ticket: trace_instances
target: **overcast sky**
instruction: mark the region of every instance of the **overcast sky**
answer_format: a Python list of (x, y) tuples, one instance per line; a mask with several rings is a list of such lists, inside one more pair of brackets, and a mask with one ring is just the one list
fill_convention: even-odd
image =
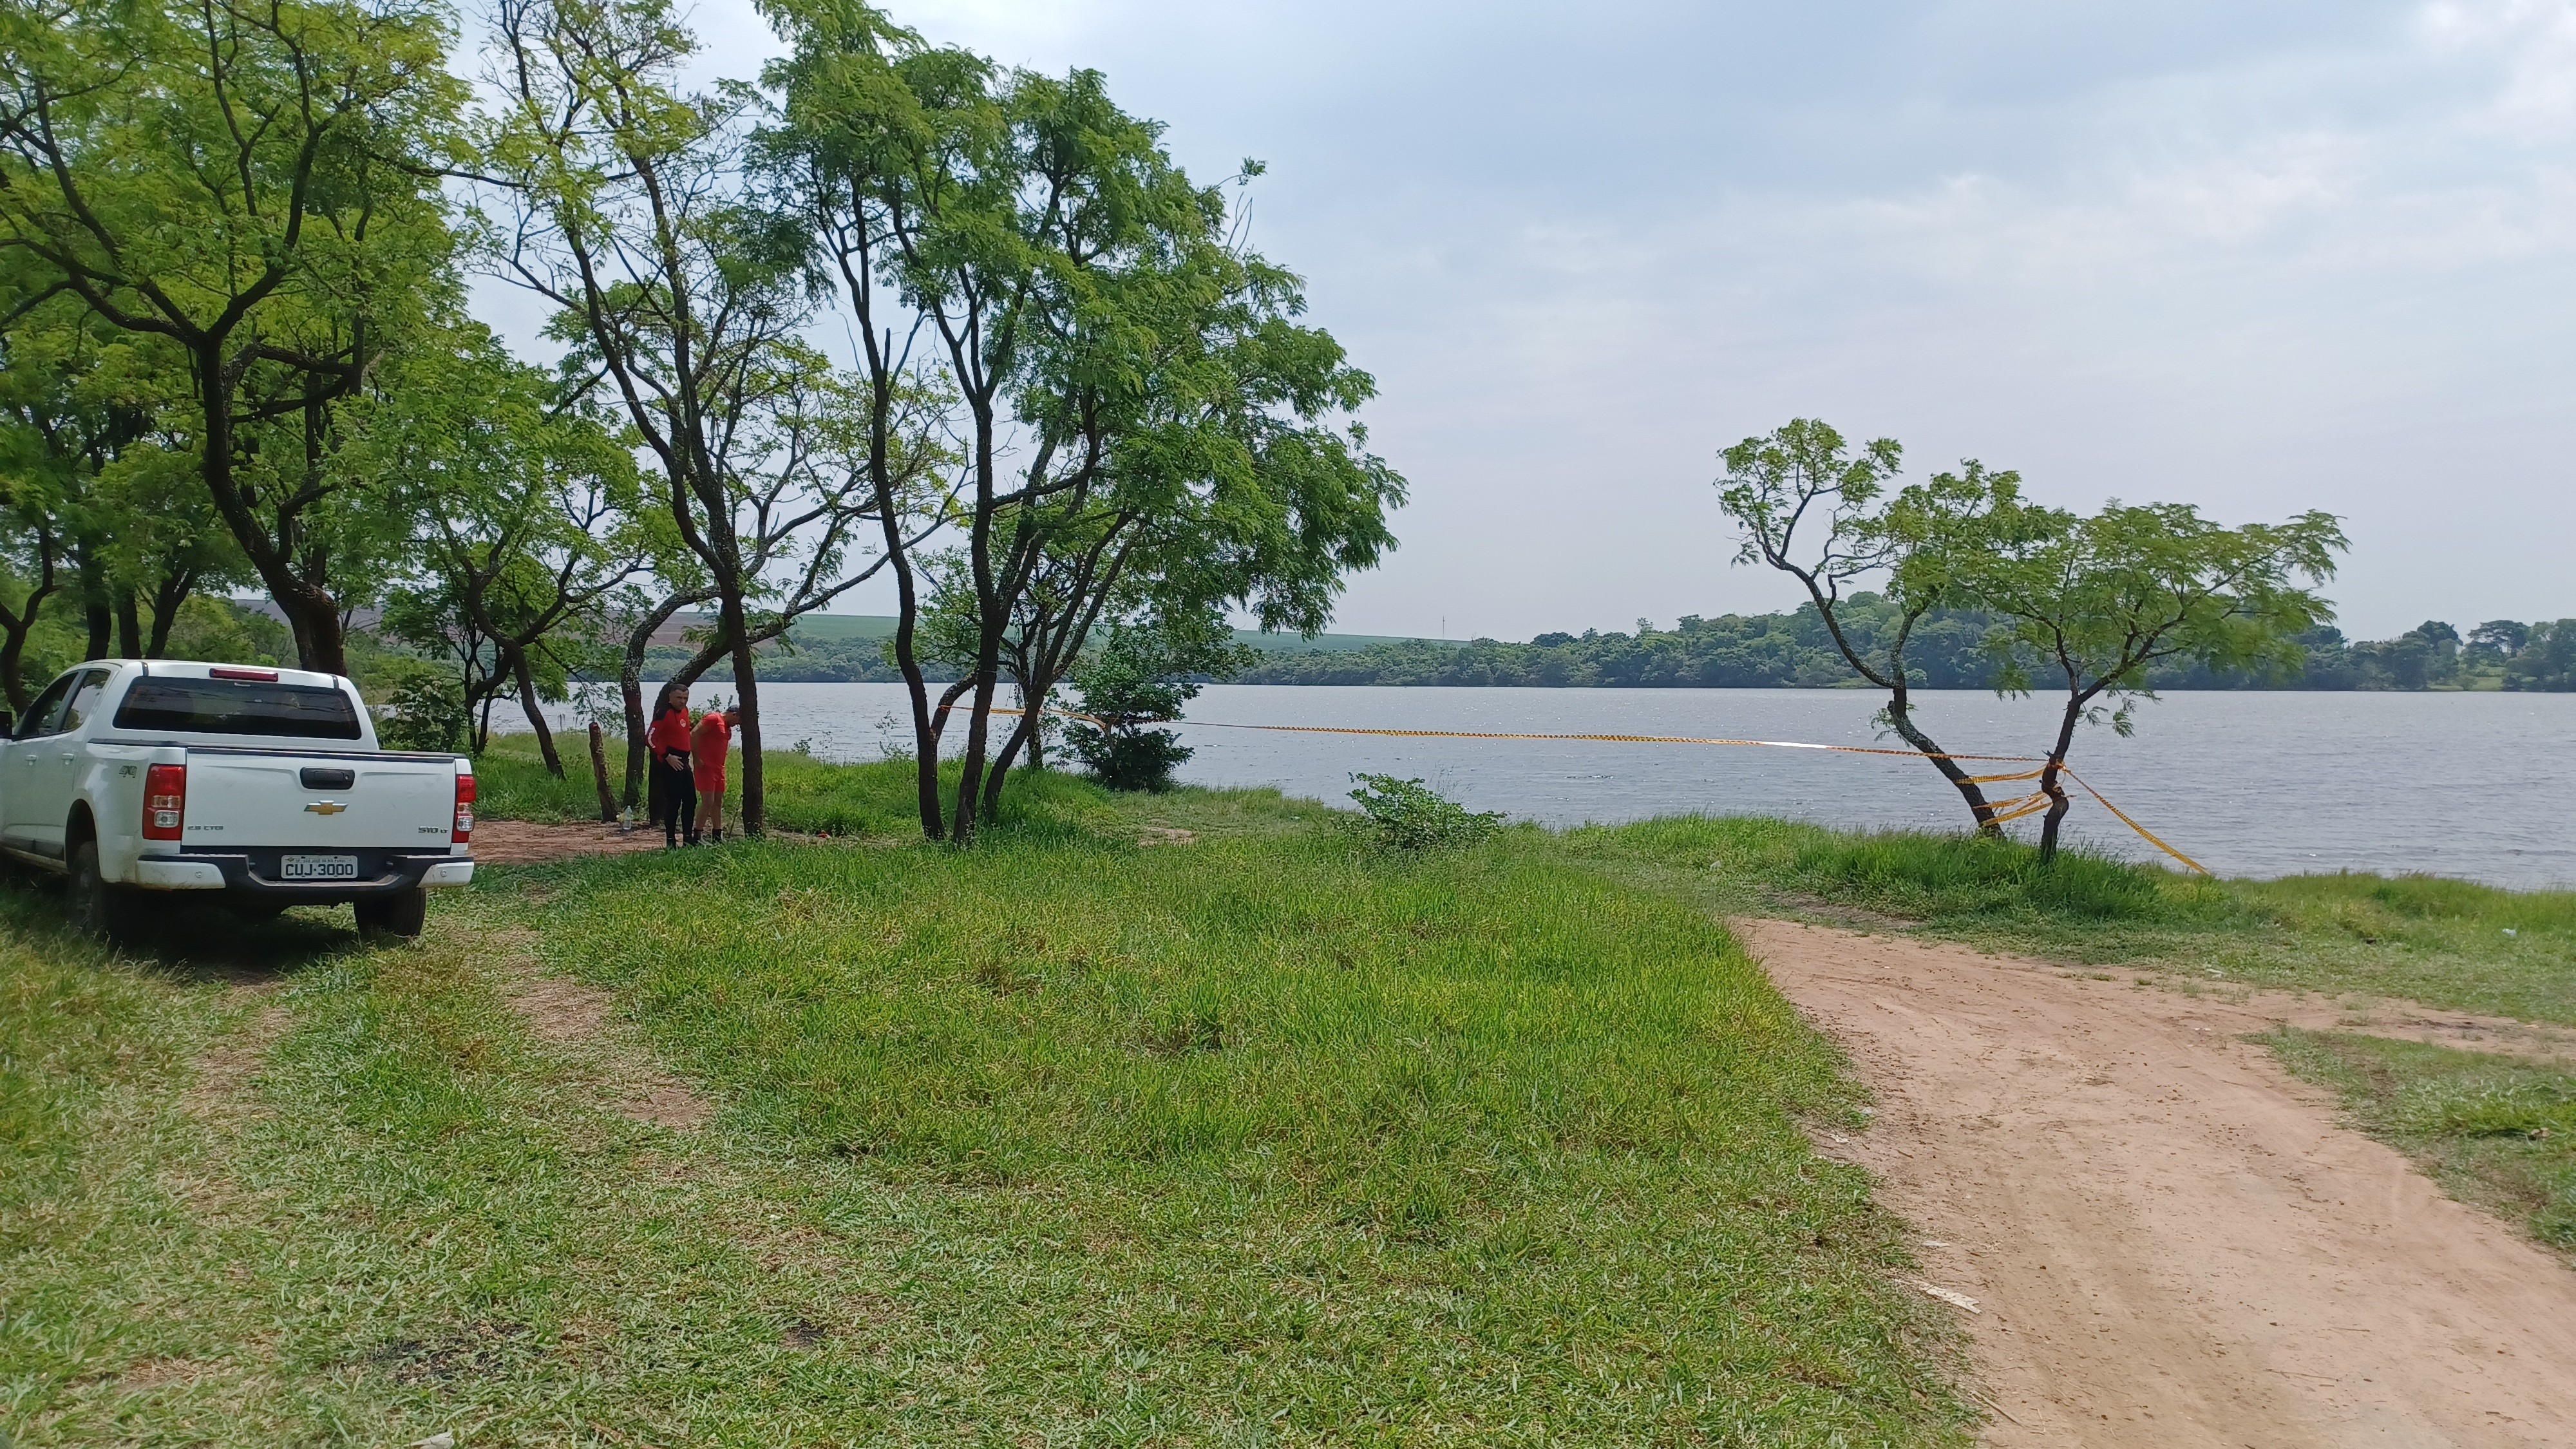
[[(1914, 475), (1978, 456), (2055, 502), (2189, 500), (2232, 522), (2324, 507), (2347, 516), (2355, 548), (2333, 591), (2350, 634), (2382, 638), (2422, 620), (2576, 615), (2570, 383), (2576, 383), (2576, 4), (2563, 0), (2216, 0), (1761, 4), (1435, 4), (1348, 0), (913, 0), (892, 10), (928, 37), (1043, 70), (1100, 68), (1124, 107), (1166, 122), (1171, 150), (1205, 180), (1255, 156), (1254, 244), (1308, 279), (1312, 312), (1380, 382), (1372, 439), (1413, 486), (1392, 560), (1351, 584), (1339, 630), (1505, 637), (1790, 605), (1793, 584), (1738, 566), (1710, 484), (1719, 447), (1799, 415), (1903, 442)], [(749, 75), (769, 48), (746, 0), (699, 0), (714, 68)]]

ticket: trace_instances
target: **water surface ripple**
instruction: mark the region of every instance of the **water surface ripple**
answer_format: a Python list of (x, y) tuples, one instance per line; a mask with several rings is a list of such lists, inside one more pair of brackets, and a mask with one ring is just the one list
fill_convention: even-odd
[[(2103, 727), (2085, 729), (2072, 759), (2090, 781), (2148, 827), (2221, 874), (2265, 876), (2323, 871), (2430, 872), (2522, 888), (2576, 883), (2576, 695), (2416, 693), (2186, 692), (2139, 706), (2132, 738)], [(1270, 787), (1340, 802), (1355, 771), (1419, 777), (1472, 805), (1558, 826), (1692, 812), (1782, 815), (1845, 827), (1957, 827), (1966, 819), (1954, 793), (1921, 761), (1750, 748), (1278, 734), (1181, 725), (1196, 754), (1182, 772), (1194, 784)], [(1607, 733), (1743, 737), (1867, 745), (1887, 743), (1871, 722), (1878, 696), (1843, 690), (1554, 689), (1213, 686), (1191, 706), (1192, 722), (1538, 733)], [(877, 758), (903, 703), (899, 685), (780, 684), (762, 690), (773, 748), (807, 740), (816, 753), (839, 759)], [(1982, 692), (1929, 691), (1917, 696), (1924, 724), (1948, 749), (2022, 755), (2044, 749), (2056, 714), (2045, 699), (2003, 700)], [(2069, 819), (2075, 837), (2135, 857), (2153, 852), (2088, 800)], [(702, 686), (701, 703), (730, 692)]]

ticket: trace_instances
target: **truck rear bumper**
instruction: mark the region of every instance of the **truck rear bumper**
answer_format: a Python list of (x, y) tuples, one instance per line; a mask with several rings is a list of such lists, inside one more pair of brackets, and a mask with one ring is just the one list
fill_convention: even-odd
[(165, 890), (220, 890), (226, 886), (223, 870), (211, 861), (145, 858), (137, 862), (137, 884), (144, 889)]
[[(222, 851), (189, 849), (182, 858), (147, 859), (138, 863), (139, 883), (152, 888), (155, 868), (187, 872), (188, 883), (158, 886), (162, 889), (222, 889), (289, 904), (337, 904), (401, 894), (414, 889), (456, 887), (471, 882), (473, 860), (442, 855), (407, 855), (373, 851), (358, 851), (360, 878), (319, 881), (287, 881), (276, 878), (278, 850)], [(210, 884), (196, 884), (210, 868), (218, 878)]]

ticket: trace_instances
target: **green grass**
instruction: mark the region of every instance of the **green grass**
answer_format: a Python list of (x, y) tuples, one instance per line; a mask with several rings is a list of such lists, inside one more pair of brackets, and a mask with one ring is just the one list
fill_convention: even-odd
[(2406, 1153), (2455, 1196), (2485, 1207), (2576, 1259), (2576, 1075), (2547, 1066), (2443, 1047), (2354, 1035), (2284, 1030), (2264, 1039), (2300, 1077), (2338, 1091), (2357, 1126)]
[[(769, 826), (792, 833), (918, 839), (915, 778), (908, 762), (842, 766), (793, 751), (770, 751), (765, 756), (765, 790)], [(546, 773), (532, 736), (501, 736), (475, 762), (479, 812), (492, 818), (560, 822), (598, 821), (600, 811), (596, 784), (584, 747), (573, 752), (574, 736), (563, 736), (566, 776), (559, 778)], [(1098, 803), (1105, 795), (1074, 774), (1018, 770), (1008, 779), (1004, 800), (1005, 819), (1030, 813), (1059, 818)], [(943, 765), (944, 798), (953, 803), (960, 768), (952, 762)], [(735, 797), (728, 805), (729, 816), (738, 806), (742, 767), (737, 757), (731, 771)], [(622, 756), (612, 760), (612, 789), (622, 789)]]
[[(971, 853), (914, 844), (753, 845), (503, 872), (437, 907), (421, 946), (368, 948), (334, 918), (295, 913), (214, 963), (182, 921), (117, 964), (62, 940), (49, 902), (0, 891), (0, 1122), (0, 1426), (20, 1444), (405, 1443), (445, 1428), (484, 1445), (1666, 1443), (1868, 1445), (1960, 1442), (1957, 1341), (1938, 1311), (1895, 1281), (1907, 1253), (1859, 1172), (1812, 1156), (1798, 1123), (1857, 1121), (1857, 1091), (1728, 936), (1693, 905), (1612, 882), (1535, 831), (1419, 861), (1359, 851), (1312, 806), (1257, 792), (1121, 799), (1058, 779)], [(612, 994), (621, 1023), (603, 1047), (550, 1045), (508, 1003), (514, 980), (568, 974)], [(641, 1124), (615, 1112), (616, 1057), (649, 1050), (719, 1107), (697, 1132)], [(1132, 844), (1143, 823), (1197, 832), (1186, 850)], [(834, 789), (876, 799), (880, 768)]]
[(2396, 997), (2445, 1008), (2576, 1025), (2576, 892), (2515, 892), (2433, 877), (2311, 876), (2270, 881), (2210, 880), (2070, 850), (2048, 869), (2029, 845), (1952, 835), (1848, 833), (1774, 819), (1682, 817), (1568, 833), (1564, 848), (1617, 878), (1691, 900), (1712, 911), (1808, 914), (1968, 941), (1985, 948), (2088, 963), (2118, 963), (2161, 969), (2199, 980)]

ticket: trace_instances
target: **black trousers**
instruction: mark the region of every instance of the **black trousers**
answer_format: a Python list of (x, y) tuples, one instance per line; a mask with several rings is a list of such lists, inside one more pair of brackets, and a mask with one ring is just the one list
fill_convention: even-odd
[(685, 762), (676, 769), (668, 764), (666, 755), (656, 753), (652, 767), (660, 781), (664, 802), (663, 823), (667, 841), (675, 842), (684, 837), (694, 840), (697, 834), (696, 823), (697, 800), (692, 770)]

